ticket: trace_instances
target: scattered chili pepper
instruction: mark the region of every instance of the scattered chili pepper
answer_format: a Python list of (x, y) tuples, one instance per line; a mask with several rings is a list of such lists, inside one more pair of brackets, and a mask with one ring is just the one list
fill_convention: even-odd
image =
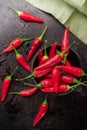
[(44, 54), (40, 61), (39, 65), (43, 64), (44, 63), (49, 59), (46, 48), (47, 40), (45, 40), (44, 47)]
[(32, 95), (37, 92), (38, 88), (37, 87), (33, 87), (33, 88), (26, 89), (19, 92), (10, 92), (7, 94), (15, 94), (25, 97), (23, 96), (28, 96)]
[(43, 52), (40, 48), (40, 50), (38, 50), (38, 63), (40, 63), (40, 59), (41, 60), (43, 56)]
[(35, 38), (30, 49), (29, 50), (28, 54), (27, 55), (27, 61), (29, 61), (30, 60), (32, 56), (39, 47), (41, 46), (43, 37), (47, 29), (47, 26), (46, 26), (43, 31), (41, 35), (39, 37)]
[(57, 69), (56, 70), (56, 66), (52, 71), (52, 78), (54, 90), (56, 94), (58, 94), (59, 88), (60, 75), (60, 71)]
[(48, 69), (39, 70), (35, 70), (29, 75), (25, 77), (20, 79), (16, 79), (16, 81), (20, 81), (34, 77), (36, 78), (40, 78), (44, 76), (53, 70), (51, 69), (53, 68), (46, 68)]
[(29, 13), (24, 11), (20, 11), (16, 9), (9, 5), (8, 5), (18, 16), (19, 18), (25, 21), (34, 22), (43, 23), (43, 20), (38, 17), (34, 16), (33, 15)]
[(51, 47), (49, 54), (49, 58), (55, 57), (54, 56), (56, 53), (56, 48), (58, 44), (58, 42), (54, 42)]
[(13, 72), (9, 75), (5, 77), (2, 83), (1, 96), (0, 102), (1, 101), (2, 102), (6, 99), (7, 93), (11, 83), (13, 74), (14, 74), (17, 69), (17, 67), (16, 67)]
[(24, 56), (25, 55), (20, 54), (13, 46), (16, 56), (16, 61), (25, 69), (26, 69), (29, 73), (31, 69), (26, 60)]
[(86, 76), (87, 74), (85, 74), (85, 72), (79, 67), (71, 66), (67, 66), (62, 65), (55, 67), (59, 69), (59, 70), (64, 71), (68, 73), (73, 75), (74, 76), (78, 77), (82, 76)]
[[(53, 67), (59, 63), (63, 60), (63, 57), (65, 53), (75, 42), (73, 42), (67, 49), (62, 52), (60, 53), (62, 54), (56, 54), (51, 58), (47, 60), (48, 61), (43, 64), (35, 68), (35, 71), (37, 69), (38, 70), (47, 68), (52, 67)], [(59, 52), (58, 51), (58, 53), (59, 53)]]
[(33, 126), (36, 126), (41, 119), (45, 116), (48, 110), (48, 107), (47, 96), (46, 96), (44, 101), (43, 102), (40, 106), (37, 114), (33, 122)]
[(13, 50), (13, 46), (16, 48), (20, 47), (22, 44), (23, 43), (32, 39), (33, 38), (17, 38), (13, 40), (12, 40), (10, 44), (9, 42), (9, 45), (1, 52), (6, 53), (11, 52)]

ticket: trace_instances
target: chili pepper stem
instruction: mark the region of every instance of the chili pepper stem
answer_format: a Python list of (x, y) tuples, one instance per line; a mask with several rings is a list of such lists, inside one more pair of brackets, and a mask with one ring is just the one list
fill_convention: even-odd
[(34, 73), (31, 73), (31, 74), (23, 78), (19, 79), (14, 79), (17, 81), (21, 81), (27, 79), (34, 77), (35, 77)]
[(12, 77), (13, 75), (16, 71), (18, 68), (19, 67), (16, 67), (11, 74)]
[(10, 92), (7, 94), (15, 94), (19, 95), (21, 93), (17, 92)]
[(20, 55), (16, 48), (13, 46), (14, 51), (17, 57), (18, 56)]
[(44, 105), (48, 104), (47, 101), (47, 99), (48, 95), (46, 95), (44, 100), (43, 103)]
[(15, 72), (18, 68), (19, 67), (16, 67), (13, 72), (9, 75), (7, 77), (10, 81), (12, 77)]
[(65, 52), (70, 48), (71, 48), (71, 46), (76, 42), (74, 41), (70, 44), (71, 45), (67, 47), (63, 52), (59, 52), (57, 49), (56, 52), (62, 56), (64, 56)]
[(21, 38), (21, 43), (34, 39), (32, 38)]
[(45, 41), (44, 45), (45, 43), (44, 48), (44, 56), (47, 57), (48, 57), (46, 48), (47, 40), (45, 40)]
[(87, 86), (87, 85), (83, 83), (87, 83), (87, 81), (83, 81), (85, 82), (81, 82), (77, 84), (70, 86), (68, 84), (68, 90), (73, 89), (80, 85)]
[(24, 83), (25, 85), (30, 86), (36, 86), (34, 84), (26, 83)]
[(14, 12), (18, 14), (18, 17), (21, 13), (22, 12), (16, 9), (10, 5), (8, 3), (8, 5)]
[(47, 26), (46, 26), (43, 31), (42, 34), (37, 38), (41, 40), (42, 40), (43, 37), (47, 29)]

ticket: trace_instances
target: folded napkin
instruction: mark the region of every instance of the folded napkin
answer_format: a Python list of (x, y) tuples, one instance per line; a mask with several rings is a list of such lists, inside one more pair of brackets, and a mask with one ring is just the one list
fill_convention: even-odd
[(65, 26), (68, 26), (69, 27), (71, 32), (86, 44), (87, 44), (87, 0), (25, 0), (28, 2), (32, 4), (38, 8), (44, 11), (49, 13), (53, 16)]

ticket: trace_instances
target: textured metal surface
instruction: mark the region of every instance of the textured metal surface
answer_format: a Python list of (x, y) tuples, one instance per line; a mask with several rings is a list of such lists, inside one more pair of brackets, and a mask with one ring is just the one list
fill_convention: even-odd
[[(14, 130), (52, 130), (61, 130), (59, 129), (68, 130), (72, 130), (79, 129), (86, 130), (87, 128), (87, 89), (85, 88), (80, 87), (80, 89), (78, 89), (79, 93), (75, 92), (75, 91), (65, 96), (59, 96), (49, 95), (48, 98), (49, 106), (49, 110), (47, 114), (43, 120), (38, 124), (36, 128), (33, 128), (32, 125), (33, 120), (38, 110), (39, 106), (42, 102), (45, 96), (46, 95), (39, 91), (34, 95), (29, 97), (24, 97), (24, 98), (17, 95), (13, 96), (12, 95), (8, 95), (4, 103), (0, 103), (0, 130), (7, 130), (5, 129)], [(32, 37), (39, 36), (41, 32), (46, 25), (48, 26), (48, 29), (44, 39), (46, 39), (51, 43), (58, 41), (60, 44), (63, 35), (64, 29), (64, 27), (50, 15), (43, 12), (39, 10), (23, 0), (0, 0), (0, 52), (5, 48), (11, 40), (17, 37)], [(5, 60), (4, 61), (0, 63), (0, 91), (3, 78), (7, 75), (18, 65), (15, 60), (15, 56), (13, 51), (7, 55)], [(71, 43), (74, 39), (77, 43), (73, 45), (73, 49), (77, 52), (81, 61), (82, 68), (83, 68), (86, 73), (87, 71), (87, 46), (78, 39), (73, 35), (70, 32), (70, 41)], [(35, 23), (25, 22), (19, 19), (15, 13), (7, 6), (9, 4), (20, 10), (25, 10), (45, 20), (43, 24)], [(24, 69), (19, 66), (19, 68), (14, 76), (11, 86), (9, 90), (10, 91), (19, 91), (28, 87), (23, 84), (23, 82), (20, 83), (15, 81), (14, 79), (20, 77), (18, 78), (28, 75), (28, 73)], [(26, 43), (18, 49), (18, 50), (26, 56), (28, 50), (32, 42), (31, 41)], [(4, 56), (0, 54), (0, 61)], [(26, 81), (33, 83), (31, 79)], [(33, 60), (33, 58), (30, 63), (31, 65)], [(85, 80), (87, 80), (86, 77)]]

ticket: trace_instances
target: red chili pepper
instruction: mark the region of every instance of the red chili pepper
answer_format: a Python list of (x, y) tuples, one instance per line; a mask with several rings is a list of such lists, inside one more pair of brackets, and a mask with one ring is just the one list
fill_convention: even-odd
[(21, 54), (13, 47), (16, 55), (16, 61), (25, 69), (26, 69), (29, 73), (31, 69), (26, 60), (24, 56)]
[[(65, 30), (64, 34), (61, 45), (61, 52), (62, 52), (67, 49), (65, 48), (68, 48), (69, 44), (69, 30), (68, 26)], [(69, 49), (64, 53), (68, 55), (69, 53)]]
[(68, 74), (65, 74), (61, 75), (60, 81), (67, 84), (79, 83), (80, 81), (72, 75)]
[(60, 71), (58, 69), (54, 68), (52, 71), (52, 78), (54, 90), (57, 95), (59, 91), (59, 87), (60, 75)]
[(81, 68), (73, 66), (65, 66), (63, 65), (55, 67), (62, 71), (64, 71), (74, 76), (78, 77), (82, 76), (86, 76), (87, 74), (85, 74), (85, 73)]
[(49, 59), (46, 48), (47, 40), (45, 40), (44, 47), (44, 54), (40, 61), (39, 65), (43, 64)]
[(46, 75), (45, 78), (50, 79), (52, 78), (52, 74), (50, 73)]
[(7, 93), (11, 83), (13, 74), (14, 74), (17, 68), (17, 66), (14, 71), (9, 75), (5, 77), (2, 83), (1, 96), (0, 102), (1, 101), (2, 102), (6, 99)]
[(43, 23), (43, 20), (38, 17), (34, 16), (33, 15), (29, 13), (24, 11), (20, 11), (16, 9), (9, 5), (10, 8), (17, 14), (19, 18), (25, 21), (34, 22)]
[(63, 57), (60, 55), (56, 54), (55, 56), (47, 60), (48, 61), (43, 64), (35, 68), (34, 70), (39, 70), (46, 69), (52, 67), (53, 67), (59, 63), (63, 60)]
[(34, 77), (39, 78), (40, 78), (44, 76), (53, 70), (51, 69), (53, 68), (46, 68), (48, 69), (38, 70), (34, 70), (31, 74), (26, 77), (19, 79), (15, 79), (18, 81), (20, 81)]
[(7, 94), (16, 94), (24, 97), (27, 96), (33, 95), (33, 94), (37, 92), (38, 88), (36, 87), (32, 88), (31, 88), (23, 90), (19, 92), (10, 92)]
[(32, 56), (39, 47), (41, 46), (43, 37), (47, 29), (47, 26), (46, 26), (41, 35), (37, 38), (35, 38), (30, 49), (29, 50), (28, 54), (27, 55), (27, 61), (29, 61), (30, 60)]
[(68, 59), (66, 59), (64, 65), (68, 66), (72, 66)]
[(42, 79), (40, 82), (40, 83), (34, 85), (27, 83), (23, 83), (29, 86), (36, 86), (41, 89), (44, 88), (53, 86), (52, 80), (50, 79)]
[(41, 58), (42, 60), (43, 54), (43, 53), (41, 49), (39, 50), (38, 51), (38, 63), (40, 63)]
[(58, 42), (54, 42), (51, 47), (49, 54), (49, 58), (55, 57), (54, 56), (56, 53), (56, 48), (58, 44)]
[[(83, 82), (81, 82), (71, 86), (64, 83), (60, 83), (59, 85), (59, 89), (58, 93), (62, 92), (66, 92), (75, 88), (80, 85), (87, 86), (85, 83), (85, 81)], [(47, 93), (55, 93), (54, 87), (45, 87), (47, 88), (42, 88), (41, 91)], [(86, 81), (86, 83), (87, 83), (87, 82)]]
[[(35, 68), (35, 70), (45, 69), (46, 68), (53, 67), (59, 63), (63, 60), (63, 57), (65, 53), (75, 42), (73, 42), (67, 49), (62, 52), (61, 53), (61, 54), (56, 54), (51, 58), (47, 60), (48, 61), (43, 64)], [(59, 53), (59, 51), (57, 52)]]
[(36, 126), (39, 121), (45, 116), (48, 110), (48, 106), (47, 99), (46, 97), (45, 99), (41, 105), (40, 106), (37, 114), (33, 122), (33, 126)]
[(85, 82), (86, 81), (82, 82), (81, 82), (71, 86), (63, 83), (62, 82), (59, 86), (59, 92), (68, 92), (69, 90), (73, 90), (74, 89), (80, 85), (87, 86), (85, 83), (84, 85)]
[(17, 38), (13, 40), (12, 40), (10, 44), (9, 42), (9, 45), (1, 52), (6, 53), (11, 52), (13, 50), (13, 46), (16, 48), (20, 47), (22, 44), (23, 43), (32, 39), (33, 38)]
[(41, 91), (47, 93), (55, 93), (54, 87), (49, 87), (45, 88), (42, 88)]

